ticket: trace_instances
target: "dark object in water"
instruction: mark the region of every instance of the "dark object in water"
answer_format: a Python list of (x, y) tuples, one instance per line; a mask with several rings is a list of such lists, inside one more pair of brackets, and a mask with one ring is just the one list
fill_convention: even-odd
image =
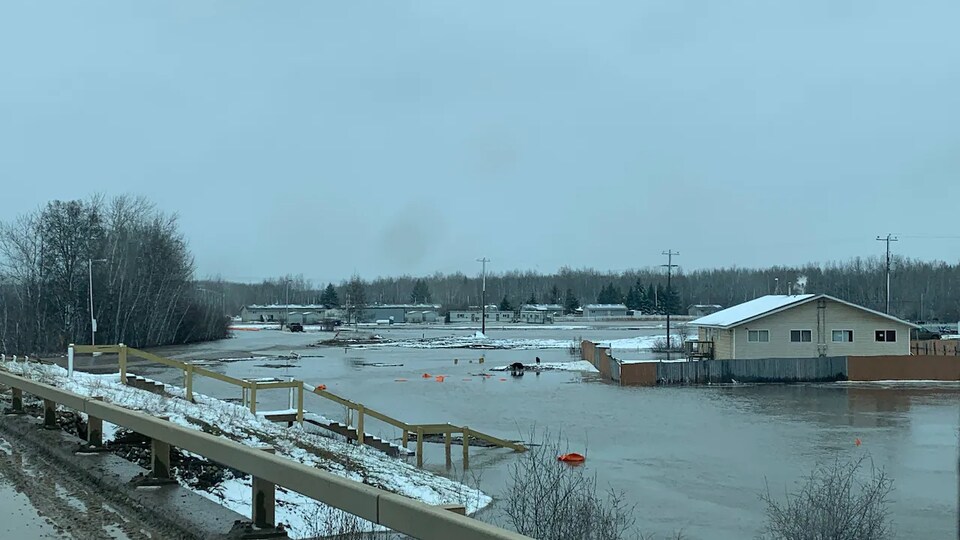
[(523, 376), (525, 368), (523, 364), (519, 362), (516, 362), (510, 365), (511, 375), (515, 377), (519, 376)]

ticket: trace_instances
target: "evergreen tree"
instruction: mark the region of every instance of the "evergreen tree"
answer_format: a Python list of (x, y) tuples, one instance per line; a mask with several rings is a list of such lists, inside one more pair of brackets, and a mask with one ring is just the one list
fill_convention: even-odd
[(506, 295), (505, 295), (499, 305), (500, 311), (505, 312), (509, 312), (514, 310), (509, 300)]
[(336, 290), (331, 282), (324, 290), (320, 297), (320, 301), (319, 303), (329, 308), (339, 307), (340, 303)]
[(427, 285), (422, 279), (417, 279), (413, 288), (411, 295), (411, 303), (416, 304), (423, 304), (432, 302), (431, 294)]
[(626, 298), (625, 303), (628, 309), (635, 310), (640, 310), (640, 300), (637, 291), (637, 287), (631, 287), (628, 292)]
[(564, 305), (564, 312), (567, 314), (574, 313), (580, 306), (580, 302), (574, 294), (572, 289), (568, 288), (566, 291)]
[(666, 296), (664, 288), (662, 284), (658, 284), (656, 287), (655, 297), (654, 301), (655, 307), (655, 313), (660, 314), (666, 314), (665, 307)]
[(671, 286), (665, 290), (664, 297), (662, 302), (663, 308), (663, 312), (673, 315), (682, 314), (682, 306), (679, 294), (676, 288), (671, 285)]
[(560, 290), (555, 283), (550, 289), (549, 298), (549, 303), (554, 304), (560, 304), (562, 301)]
[(526, 303), (529, 304), (537, 304), (537, 300), (536, 297), (534, 293), (531, 293), (531, 295), (527, 301)]
[(363, 316), (363, 308), (366, 304), (366, 297), (365, 285), (359, 276), (355, 274), (348, 283), (346, 287), (347, 301), (348, 306), (354, 314), (353, 319), (360, 322)]
[(597, 298), (597, 302), (600, 304), (618, 304), (623, 303), (623, 296), (621, 292), (613, 283), (610, 283), (603, 287)]

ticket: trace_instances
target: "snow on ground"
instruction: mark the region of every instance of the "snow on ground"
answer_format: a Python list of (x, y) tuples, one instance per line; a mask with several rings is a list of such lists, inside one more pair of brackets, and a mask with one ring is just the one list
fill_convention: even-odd
[(381, 342), (353, 345), (354, 348), (368, 348), (391, 347), (422, 349), (455, 349), (459, 348), (472, 349), (503, 349), (520, 350), (543, 349), (567, 349), (578, 346), (579, 342), (570, 340), (544, 339), (502, 339), (482, 337), (482, 333), (478, 332), (473, 336), (455, 336), (420, 339), (416, 338), (397, 340), (385, 340)]
[[(525, 370), (536, 371), (567, 371), (590, 372), (599, 372), (590, 362), (581, 360), (580, 361), (562, 362), (552, 362), (536, 364), (524, 364)], [(510, 365), (501, 366), (490, 368), (491, 371), (506, 371), (510, 370)]]
[[(120, 384), (119, 374), (97, 375), (76, 372), (68, 379), (66, 370), (57, 366), (17, 362), (3, 365), (9, 371), (86, 396), (101, 396), (108, 402), (155, 416), (168, 416), (170, 421), (187, 428), (216, 433), (249, 446), (272, 445), (277, 454), (331, 473), (413, 498), (432, 505), (445, 504), (464, 504), (470, 514), (490, 504), (493, 500), (482, 492), (455, 481), (419, 469), (404, 461), (389, 457), (368, 447), (358, 446), (318, 434), (306, 432), (301, 427), (288, 428), (251, 413), (244, 407), (194, 393), (195, 404), (182, 399), (162, 396)], [(350, 521), (338, 510), (315, 502), (291, 491), (277, 489), (277, 521), (287, 524), (295, 538), (314, 536), (317, 523)], [(212, 492), (193, 489), (201, 495), (221, 503), (246, 516), (251, 516), (250, 481), (248, 477), (225, 482)], [(118, 428), (105, 422), (104, 429), (105, 438), (114, 436)], [(183, 397), (183, 389), (167, 385), (167, 393)], [(374, 528), (373, 524), (363, 523), (367, 529)]]
[(651, 349), (659, 339), (666, 342), (665, 336), (637, 336), (639, 337), (611, 340), (598, 342), (597, 345), (608, 347), (614, 350), (632, 350)]

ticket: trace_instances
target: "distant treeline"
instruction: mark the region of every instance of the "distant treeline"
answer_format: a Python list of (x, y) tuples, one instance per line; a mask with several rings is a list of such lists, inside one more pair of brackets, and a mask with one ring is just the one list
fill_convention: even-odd
[(193, 277), (193, 261), (174, 217), (162, 213), (144, 199), (123, 196), (108, 201), (98, 196), (86, 201), (54, 201), (40, 209), (0, 225), (0, 351), (11, 355), (63, 351), (69, 343), (87, 344), (91, 343), (90, 288), (92, 281), (97, 344), (122, 343), (137, 347), (184, 343), (226, 337), (228, 321), (220, 294), (200, 289)]
[[(661, 268), (638, 269), (620, 273), (564, 268), (554, 275), (517, 271), (487, 274), (487, 303), (517, 306), (530, 301), (563, 304), (569, 308), (590, 303), (624, 303), (645, 313), (685, 313), (692, 304), (717, 304), (727, 307), (767, 294), (808, 293), (826, 293), (880, 311), (885, 310), (885, 263), (881, 258), (858, 258), (844, 262), (794, 267), (780, 266), (762, 269), (727, 268), (689, 272), (675, 271), (670, 290), (666, 287), (667, 277)], [(207, 281), (203, 286), (222, 292), (229, 310), (236, 314), (245, 303), (284, 303), (288, 297), (291, 303), (344, 305), (349, 297), (351, 304), (429, 302), (442, 304), (445, 311), (480, 304), (480, 278), (457, 273), (448, 275), (383, 277), (366, 282), (356, 277), (338, 284), (313, 284), (302, 277), (289, 276), (253, 284)], [(960, 317), (960, 263), (928, 262), (895, 257), (891, 265), (891, 314), (910, 320), (956, 322)]]

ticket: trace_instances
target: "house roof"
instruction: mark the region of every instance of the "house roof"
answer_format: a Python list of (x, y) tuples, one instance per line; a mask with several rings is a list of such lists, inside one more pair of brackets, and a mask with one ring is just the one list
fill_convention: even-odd
[(590, 304), (583, 307), (586, 309), (621, 309), (626, 310), (627, 306), (623, 304)]
[(805, 294), (803, 295), (767, 295), (702, 317), (690, 322), (691, 325), (724, 328), (730, 328), (741, 325), (754, 320), (822, 298), (831, 300), (908, 326), (915, 327), (915, 325), (884, 313), (876, 311), (824, 294)]

